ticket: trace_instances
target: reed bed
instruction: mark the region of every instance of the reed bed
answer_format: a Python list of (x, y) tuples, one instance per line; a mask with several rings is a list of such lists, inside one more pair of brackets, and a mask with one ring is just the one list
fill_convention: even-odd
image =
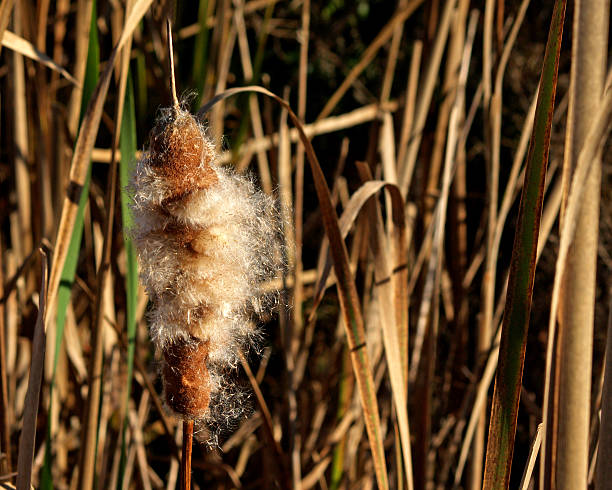
[[(190, 488), (570, 489), (609, 488), (612, 464), (612, 314), (611, 310), (612, 166), (607, 138), (612, 114), (612, 77), (608, 72), (608, 0), (565, 2), (436, 0), (358, 1), (201, 0), (197, 2), (0, 0), (0, 484), (21, 489)], [(181, 475), (181, 449), (190, 456), (190, 473)], [(186, 165), (193, 159), (211, 166), (194, 173)], [(174, 46), (165, 28), (171, 19)]]

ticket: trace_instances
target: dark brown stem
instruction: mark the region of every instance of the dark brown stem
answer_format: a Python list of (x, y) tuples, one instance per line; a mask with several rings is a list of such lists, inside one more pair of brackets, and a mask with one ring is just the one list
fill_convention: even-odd
[(183, 490), (191, 490), (191, 460), (192, 454), (193, 432), (194, 423), (193, 420), (185, 420), (183, 423), (183, 439), (182, 448), (180, 489)]
[[(0, 419), (0, 442), (1, 448), (5, 455), (4, 459), (0, 464), (0, 469), (3, 473), (7, 473), (11, 472), (10, 420), (9, 415), (9, 407), (7, 381), (7, 372), (6, 345), (4, 321), (4, 304), (0, 301), (0, 398), (0, 402), (2, 409)], [(4, 297), (4, 292), (3, 283), (4, 285), (2, 258), (2, 245), (0, 242), (0, 297)]]

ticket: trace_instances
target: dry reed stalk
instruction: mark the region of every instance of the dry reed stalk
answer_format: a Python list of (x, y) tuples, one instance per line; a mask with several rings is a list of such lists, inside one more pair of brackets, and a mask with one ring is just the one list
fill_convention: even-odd
[[(295, 191), (294, 204), (294, 230), (295, 254), (293, 296), (294, 302), (292, 315), (295, 333), (299, 335), (304, 327), (303, 322), (302, 303), (304, 299), (303, 283), (304, 282), (302, 256), (303, 223), (304, 189), (304, 173), (305, 155), (303, 145), (299, 142), (296, 149), (295, 180), (294, 187)], [(300, 51), (298, 97), (298, 116), (305, 124), (307, 95), (308, 53), (310, 29), (310, 0), (305, 0), (302, 7), (301, 31), (299, 35)], [(299, 344), (294, 346), (294, 350), (299, 349)], [(297, 355), (297, 351), (292, 354)]]
[(464, 42), (469, 1), (462, 0), (458, 2), (450, 29), (450, 36), (445, 66), (444, 80), (441, 89), (444, 96), (438, 110), (438, 118), (434, 138), (433, 146), (427, 172), (427, 187), (424, 197), (424, 223), (426, 227), (432, 218), (432, 213), (436, 203), (436, 199), (439, 189), (439, 183), (449, 119), (457, 88), (462, 53)]
[[(554, 399), (552, 387), (554, 383), (553, 366), (554, 347), (556, 336), (556, 322), (561, 293), (561, 283), (569, 250), (576, 228), (577, 217), (580, 210), (585, 183), (596, 157), (600, 151), (605, 137), (608, 133), (608, 127), (612, 114), (612, 92), (608, 90), (598, 108), (578, 157), (567, 200), (566, 211), (562, 227), (555, 273), (555, 281), (553, 287), (550, 312), (547, 354), (546, 362), (547, 366), (543, 407), (545, 430), (545, 438), (548, 434), (547, 424), (551, 424), (551, 409), (554, 405)], [(549, 446), (550, 441), (545, 440), (545, 444), (543, 448), (546, 452), (552, 451)], [(542, 478), (548, 478), (548, 474), (542, 467), (541, 472)], [(542, 464), (550, 465), (550, 461), (545, 453), (547, 463)]]
[[(4, 39), (4, 33), (5, 33), (9, 23), (11, 14), (16, 0), (3, 0), (0, 4), (0, 40)], [(0, 53), (1, 51), (3, 42), (2, 44), (0, 41)]]
[(526, 490), (530, 487), (531, 477), (540, 448), (542, 440), (542, 433), (543, 425), (541, 422), (536, 429), (536, 435), (532, 443), (526, 466), (525, 467), (521, 481), (520, 488), (522, 490)]
[[(245, 80), (252, 80), (254, 75), (248, 41), (244, 16), (244, 1), (240, 0), (234, 13), (235, 23), (237, 27), (239, 50)], [(267, 194), (272, 194), (273, 188), (271, 173), (267, 155), (264, 149), (261, 148), (256, 151), (258, 167), (262, 190)], [(259, 104), (254, 94), (250, 94), (248, 100), (252, 126), (255, 139), (259, 139), (264, 138), (264, 132)]]
[(607, 337), (603, 378), (603, 383), (601, 395), (601, 422), (599, 431), (598, 448), (596, 452), (597, 462), (595, 480), (595, 489), (600, 490), (605, 489), (607, 484), (612, 480), (612, 465), (609, 464), (612, 459), (612, 301), (609, 301), (609, 312), (607, 332)]
[[(497, 141), (492, 141), (492, 132), (496, 133), (491, 127), (495, 119), (493, 115), (501, 112), (499, 97), (492, 98), (492, 86), (491, 79), (492, 67), (493, 21), (495, 5), (495, 0), (487, 0), (485, 6), (483, 36), (483, 47), (482, 64), (484, 137), (485, 147), (485, 159), (487, 166), (487, 206), (486, 215), (487, 223), (485, 235), (486, 241), (485, 269), (481, 288), (482, 304), (481, 317), (478, 325), (477, 344), (478, 355), (477, 362), (481, 362), (489, 347), (492, 337), (492, 324), (493, 306), (495, 294), (495, 270), (497, 259), (493, 249), (494, 233), (498, 210), (499, 166), (499, 160), (492, 158)], [(482, 481), (486, 431), (485, 408), (483, 408), (474, 440), (469, 470), (467, 489), (476, 490), (481, 487)]]
[[(292, 471), (294, 475), (301, 474), (300, 453), (302, 449), (301, 435), (293, 435), (298, 425), (299, 416), (296, 392), (302, 377), (303, 370), (299, 364), (300, 357), (306, 361), (307, 351), (305, 356), (301, 356), (304, 348), (304, 343), (309, 344), (311, 342), (303, 342), (304, 328), (303, 304), (304, 298), (304, 280), (302, 256), (303, 240), (304, 175), (305, 155), (303, 144), (299, 142), (296, 148), (296, 162), (294, 188), (293, 232), (294, 246), (293, 289), (293, 308), (290, 321), (292, 336), (287, 349), (288, 377), (290, 404), (296, 403), (290, 413), (290, 428), (292, 432)], [(301, 18), (301, 28), (298, 39), (300, 47), (298, 94), (298, 116), (304, 123), (306, 116), (308, 59), (308, 53), (310, 29), (310, 0), (305, 0), (302, 7)], [(307, 484), (302, 480), (294, 488), (305, 488)], [(308, 440), (304, 445), (308, 448)]]
[[(33, 245), (32, 230), (32, 210), (31, 189), (29, 163), (30, 153), (28, 141), (28, 120), (26, 100), (25, 70), (23, 56), (17, 52), (13, 52), (13, 65), (12, 74), (13, 98), (14, 110), (13, 114), (14, 148), (14, 167), (18, 206), (17, 206), (19, 221), (19, 231), (21, 238), (21, 247), (15, 251), (19, 254), (18, 259), (20, 263), (32, 250)], [(23, 5), (17, 3), (15, 7), (13, 20), (16, 32), (20, 34), (22, 29)]]
[[(586, 178), (574, 235), (571, 242), (561, 286), (561, 295), (556, 343), (557, 355), (554, 378), (555, 382), (551, 385), (552, 415), (546, 434), (546, 459), (554, 464), (544, 481), (552, 488), (567, 490), (587, 487), (594, 315), (600, 196), (601, 192), (601, 156), (597, 153)], [(562, 224), (568, 197), (570, 182), (578, 163), (578, 158), (602, 101), (607, 53), (609, 14), (609, 0), (576, 2), (574, 13), (571, 79), (563, 179), (564, 183), (564, 200), (562, 208)]]
[(405, 102), (403, 110), (403, 116), (399, 142), (398, 145), (397, 162), (403, 162), (407, 151), (413, 123), (419, 75), (420, 71), (421, 57), (423, 49), (423, 42), (419, 40), (414, 42), (410, 65), (409, 73), (407, 79)]
[[(4, 302), (0, 302), (0, 399), (0, 403), (2, 408), (0, 416), (0, 449), (3, 454), (2, 460), (0, 464), (0, 469), (5, 475), (11, 472), (12, 461), (10, 440), (11, 432), (11, 412), (8, 394), (7, 376), (8, 372), (6, 334), (4, 317), (5, 311)], [(3, 248), (0, 240), (0, 299), (4, 296)]]
[(30, 372), (25, 399), (23, 418), (23, 425), (19, 441), (16, 488), (21, 489), (30, 488), (30, 484), (34, 470), (33, 465), (36, 434), (36, 425), (43, 374), (45, 353), (45, 340), (44, 319), (47, 312), (47, 283), (48, 261), (46, 249), (40, 248), (41, 260), (41, 284), (38, 311), (32, 347), (32, 352)]
[[(302, 477), (300, 456), (301, 444), (301, 436), (297, 429), (298, 422), (297, 397), (293, 379), (295, 368), (295, 353), (294, 340), (296, 334), (290, 312), (283, 303), (280, 314), (280, 328), (285, 334), (283, 340), (287, 373), (285, 384), (288, 408), (288, 438), (291, 463), (292, 488), (299, 489)], [(287, 110), (283, 109), (281, 113), (279, 127), (278, 168), (279, 196), (283, 221), (289, 225), (283, 228), (283, 238), (287, 256), (288, 267), (283, 276), (283, 280), (286, 284), (286, 278), (294, 275), (295, 259), (295, 245), (294, 241), (292, 207), (291, 154), (291, 146), (288, 135)], [(288, 99), (290, 89), (286, 86), (284, 98)]]
[(403, 195), (407, 196), (410, 189), (424, 128), (431, 101), (436, 84), (436, 80), (449, 31), (456, 0), (450, 0), (445, 4), (435, 41), (433, 45), (417, 103), (412, 127), (411, 137), (405, 159), (398, 163), (398, 172), (400, 185)]
[[(76, 88), (72, 90), (68, 110), (68, 120), (67, 122), (71, 137), (75, 137), (78, 128), (80, 111), (81, 111), (82, 86), (85, 76), (87, 56), (90, 34), (93, 0), (78, 0), (77, 5), (77, 18), (75, 24), (76, 28), (75, 43), (75, 52), (74, 56), (75, 64), (73, 70), (74, 77), (79, 84)], [(52, 301), (49, 306), (53, 307)], [(51, 293), (54, 288), (50, 288)]]

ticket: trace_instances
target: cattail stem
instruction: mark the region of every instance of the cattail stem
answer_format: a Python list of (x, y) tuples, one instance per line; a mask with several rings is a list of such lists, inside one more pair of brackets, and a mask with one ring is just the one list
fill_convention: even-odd
[(178, 109), (179, 105), (176, 89), (176, 84), (174, 70), (173, 41), (172, 43), (172, 26), (170, 18), (167, 18), (166, 27), (167, 27), (168, 47), (168, 53), (170, 73), (171, 90), (173, 106)]
[(192, 454), (193, 432), (194, 423), (193, 420), (183, 420), (183, 427), (182, 455), (180, 469), (181, 478), (180, 483), (180, 490), (191, 490), (191, 460)]

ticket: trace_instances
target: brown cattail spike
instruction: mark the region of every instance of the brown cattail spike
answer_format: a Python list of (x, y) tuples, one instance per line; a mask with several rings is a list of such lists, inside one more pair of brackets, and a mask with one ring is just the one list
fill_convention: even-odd
[[(238, 363), (238, 353), (256, 343), (258, 335), (252, 316), (265, 312), (274, 302), (261, 289), (265, 281), (275, 276), (285, 266), (279, 240), (280, 224), (274, 199), (256, 190), (253, 180), (216, 164), (215, 145), (207, 137), (205, 127), (175, 102), (173, 106), (162, 110), (150, 137), (149, 149), (136, 164), (129, 186), (133, 198), (132, 209), (134, 221), (132, 236), (140, 257), (140, 275), (153, 304), (149, 314), (151, 337), (162, 357), (161, 370), (167, 407), (178, 417), (186, 421), (195, 419), (210, 422), (239, 416), (241, 406), (236, 406), (237, 392), (227, 376)], [(216, 407), (208, 407), (213, 399)]]
[(208, 408), (210, 399), (210, 375), (206, 364), (209, 353), (209, 342), (192, 337), (188, 340), (178, 340), (162, 349), (164, 358), (162, 372), (166, 403), (168, 407), (182, 418), (199, 419), (204, 417)]
[(210, 165), (215, 155), (213, 145), (206, 139), (200, 126), (193, 116), (189, 113), (180, 109), (172, 108), (167, 116), (159, 120), (152, 132), (150, 142), (150, 164), (159, 176), (164, 179), (172, 190), (172, 195), (168, 197), (169, 201), (190, 191), (207, 188), (217, 183), (217, 177)]

